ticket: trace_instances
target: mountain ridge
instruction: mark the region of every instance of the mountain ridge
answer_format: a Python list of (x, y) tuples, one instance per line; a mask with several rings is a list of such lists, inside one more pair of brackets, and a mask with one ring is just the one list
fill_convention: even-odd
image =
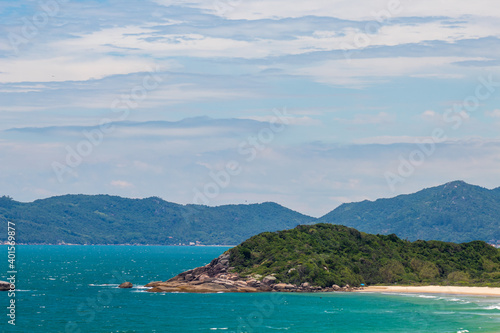
[[(468, 184), (463, 181), (453, 181), (442, 185), (426, 188), (415, 193), (399, 195), (392, 198), (382, 198), (372, 201), (366, 200), (359, 202), (345, 203), (318, 219), (297, 212), (273, 202), (246, 205), (230, 204), (215, 207), (191, 204), (184, 205), (166, 201), (158, 197), (132, 199), (103, 194), (99, 195), (71, 194), (36, 200), (28, 203), (18, 202), (8, 197), (0, 197), (0, 221), (18, 222), (18, 239), (20, 243), (58, 244), (62, 243), (83, 244), (151, 244), (174, 245), (196, 243), (215, 245), (237, 244), (252, 236), (262, 232), (289, 229), (301, 224), (328, 223), (348, 226), (372, 234), (395, 234), (404, 239), (453, 241), (459, 243), (476, 240), (500, 244), (500, 187), (489, 190), (483, 187)], [(0, 241), (5, 241), (5, 235), (0, 235)]]
[(480, 240), (492, 242), (500, 240), (500, 190), (496, 188), (491, 190), (475, 185), (471, 185), (463, 181), (453, 181), (442, 185), (423, 189), (415, 193), (401, 195), (391, 198), (378, 199), (374, 201), (365, 201), (354, 203), (347, 203), (340, 206), (318, 219), (319, 223), (328, 223), (339, 224), (355, 228), (363, 232), (385, 234), (396, 233), (399, 237), (411, 240), (428, 240), (435, 239), (445, 241), (463, 242), (474, 240)]
[[(291, 228), (297, 225), (311, 223), (315, 219), (274, 203), (266, 203), (246, 205), (228, 205), (213, 207), (198, 205), (183, 205), (169, 202), (157, 197), (141, 199), (131, 199), (107, 195), (64, 195), (34, 201), (30, 203), (20, 203), (6, 197), (0, 198), (0, 220), (15, 222), (17, 227), (17, 242), (22, 243), (53, 244), (69, 243), (74, 244), (147, 244), (174, 245), (196, 243), (216, 245), (236, 244), (264, 230), (278, 230), (284, 228)], [(0, 236), (0, 241), (4, 241), (5, 237)]]

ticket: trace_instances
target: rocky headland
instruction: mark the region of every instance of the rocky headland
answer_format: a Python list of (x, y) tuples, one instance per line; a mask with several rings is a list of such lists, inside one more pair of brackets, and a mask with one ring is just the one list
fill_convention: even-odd
[(224, 253), (205, 266), (196, 268), (182, 273), (165, 282), (157, 281), (149, 283), (144, 287), (151, 287), (147, 292), (179, 292), (202, 293), (231, 292), (320, 292), (347, 291), (352, 291), (362, 289), (360, 288), (352, 288), (348, 285), (342, 287), (335, 285), (326, 288), (312, 285), (307, 282), (298, 285), (282, 283), (276, 283), (276, 279), (273, 275), (263, 276), (257, 274), (249, 276), (243, 277), (236, 272), (234, 272), (234, 268), (229, 266), (229, 262), (230, 254)]
[(500, 250), (482, 241), (476, 241), (459, 244), (436, 241), (418, 241), (412, 242), (400, 239), (395, 235), (371, 235), (340, 225), (322, 224), (300, 226), (289, 230), (261, 233), (230, 249), (207, 265), (184, 272), (165, 282), (152, 282), (146, 286), (153, 292), (263, 292), (268, 291), (303, 292), (353, 291), (366, 285), (459, 285), (500, 287)]

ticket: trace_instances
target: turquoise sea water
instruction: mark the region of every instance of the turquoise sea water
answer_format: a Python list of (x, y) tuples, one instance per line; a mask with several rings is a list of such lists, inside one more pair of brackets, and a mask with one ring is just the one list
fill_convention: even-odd
[[(490, 297), (443, 295), (423, 295), (351, 293), (309, 294), (288, 293), (224, 294), (168, 294), (146, 293), (143, 288), (118, 289), (117, 284), (127, 280), (138, 286), (157, 280), (165, 280), (185, 270), (205, 264), (228, 248), (221, 247), (102, 246), (16, 246), (17, 258), (16, 326), (8, 325), (7, 309), (9, 298), (7, 292), (0, 293), (1, 306), (0, 331), (7, 332), (301, 332), (500, 332), (500, 298)], [(2, 245), (0, 255), (1, 280), (7, 279), (7, 247)]]

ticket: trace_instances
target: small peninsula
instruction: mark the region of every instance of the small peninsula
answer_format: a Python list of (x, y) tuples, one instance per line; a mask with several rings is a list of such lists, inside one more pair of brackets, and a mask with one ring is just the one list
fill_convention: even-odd
[(205, 266), (184, 272), (165, 282), (158, 281), (147, 284), (150, 292), (248, 292), (271, 291), (305, 292), (326, 291), (347, 291), (358, 290), (367, 285), (414, 285), (479, 286), (500, 287), (500, 250), (482, 241), (476, 241), (460, 244), (437, 241), (418, 241), (412, 242), (400, 239), (395, 235), (374, 235), (361, 232), (345, 226), (326, 224), (300, 225), (293, 229), (275, 232), (265, 232), (250, 238), (239, 245), (229, 250)]

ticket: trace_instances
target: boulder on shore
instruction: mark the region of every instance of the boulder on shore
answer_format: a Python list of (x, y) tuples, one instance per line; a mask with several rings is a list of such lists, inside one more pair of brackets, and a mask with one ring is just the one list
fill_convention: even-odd
[(276, 281), (276, 277), (269, 275), (265, 277), (264, 277), (262, 281), (262, 283), (267, 284), (265, 285), (270, 285), (275, 283)]

